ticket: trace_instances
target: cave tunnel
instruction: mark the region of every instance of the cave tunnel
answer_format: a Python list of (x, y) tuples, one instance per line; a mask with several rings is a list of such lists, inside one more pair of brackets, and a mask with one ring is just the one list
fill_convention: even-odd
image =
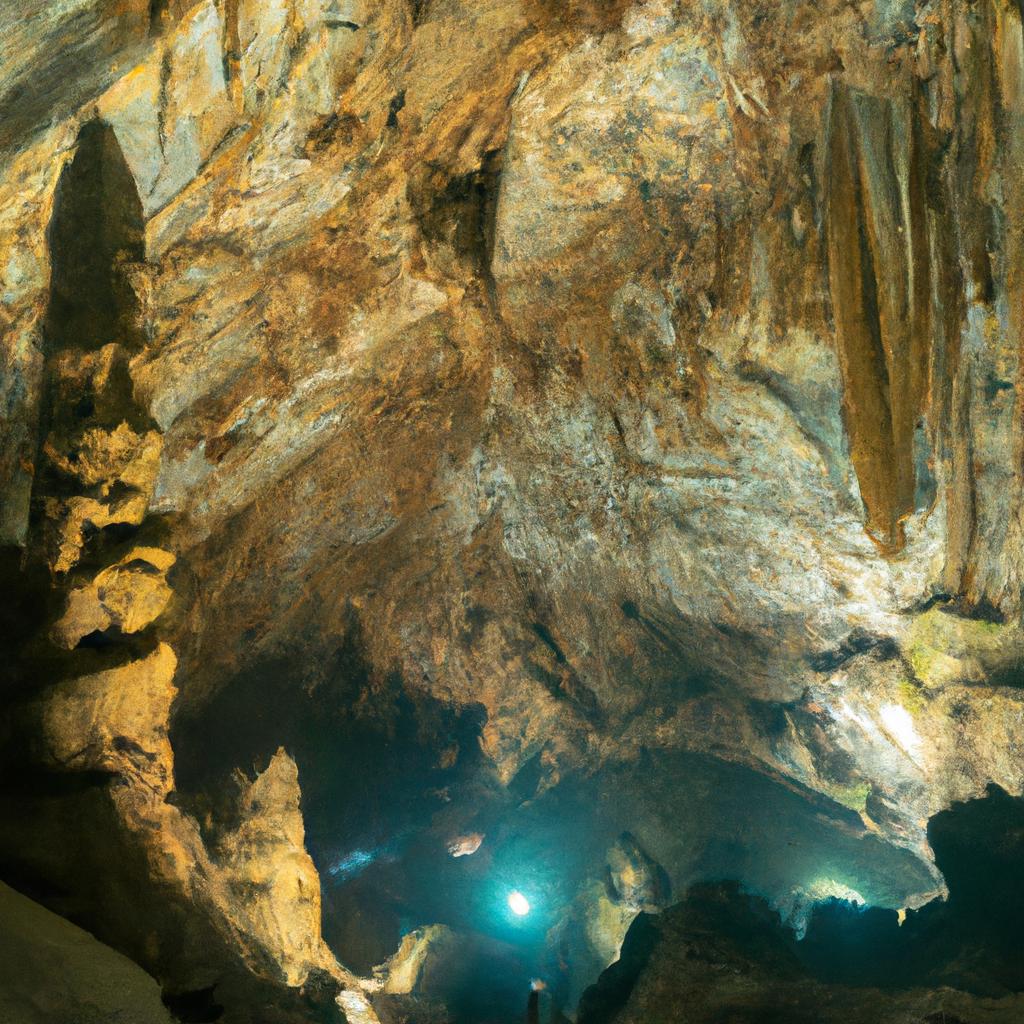
[[(849, 986), (884, 986), (900, 989), (931, 984), (955, 969), (956, 958), (988, 947), (994, 959), (977, 992), (1005, 991), (1020, 920), (1007, 905), (992, 928), (939, 942), (945, 928), (961, 928), (983, 899), (965, 896), (972, 885), (988, 890), (996, 855), (973, 860), (960, 849), (972, 817), (985, 818), (1004, 866), (1024, 854), (1014, 837), (1022, 803), (999, 792), (935, 819), (933, 844), (953, 891), (949, 904), (931, 903), (899, 927), (896, 913), (937, 884), (922, 859), (865, 833), (855, 812), (706, 755), (648, 751), (637, 762), (567, 775), (544, 788), (538, 755), (504, 785), (480, 756), (478, 741), (487, 716), (471, 710), (460, 714), (429, 699), (412, 700), (399, 677), (391, 677), (372, 716), (352, 712), (372, 683), (357, 625), (311, 691), (302, 681), (310, 675), (289, 658), (245, 671), (211, 697), (181, 707), (172, 732), (178, 767), (178, 796), (216, 843), (219, 832), (234, 827), (231, 776), (240, 768), (254, 779), (283, 742), (298, 764), (307, 844), (321, 876), (323, 935), (338, 959), (367, 978), (389, 963), (389, 976), (417, 980), (409, 993), (397, 982), (377, 1000), (382, 1019), (449, 1020), (456, 1024), (508, 1024), (525, 1019), (524, 993), (542, 981), (537, 1007), (547, 1020), (601, 1021), (609, 985), (601, 973), (635, 945), (646, 943), (642, 969), (653, 974), (675, 940), (644, 938), (653, 921), (685, 922), (688, 908), (699, 907), (701, 928), (722, 930), (732, 944), (722, 956), (753, 959), (760, 971), (784, 953), (799, 984)], [(920, 947), (946, 958), (936, 967)]]

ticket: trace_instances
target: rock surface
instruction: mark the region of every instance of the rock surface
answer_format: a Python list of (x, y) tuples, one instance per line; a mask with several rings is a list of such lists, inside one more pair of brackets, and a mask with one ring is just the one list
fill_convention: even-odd
[[(5, 583), (26, 595), (5, 621), (5, 728), (22, 739), (7, 757), (40, 777), (6, 801), (4, 814), (21, 819), (0, 859), (90, 905), (98, 935), (128, 951), (179, 995), (249, 974), (301, 1001), (309, 977), (357, 990), (340, 961), (398, 944), (403, 914), (426, 926), (436, 902), (420, 866), (457, 835), (488, 837), (457, 869), (476, 881), (514, 845), (516, 815), (551, 792), (590, 793), (623, 813), (603, 823), (561, 906), (608, 958), (629, 914), (595, 888), (612, 837), (627, 828), (675, 884), (693, 882), (698, 845), (721, 850), (726, 832), (680, 793), (708, 783), (707, 761), (753, 773), (801, 801), (850, 856), (849, 887), (900, 863), (882, 900), (912, 907), (944, 887), (925, 834), (929, 818), (995, 782), (1014, 794), (1024, 789), (1020, 371), (1024, 38), (1019, 5), (1008, 0), (844, 3), (624, 0), (167, 0), (146, 4), (63, 0), (0, 13), (0, 106), (15, 113), (0, 136), (0, 521)], [(109, 828), (132, 854), (85, 884), (46, 847), (61, 816), (84, 834)], [(106, 886), (170, 905), (151, 935), (102, 909)], [(205, 971), (189, 950), (191, 926), (219, 951)], [(668, 842), (673, 812), (690, 816), (692, 845)], [(645, 804), (644, 764), (674, 784)], [(365, 942), (345, 930), (364, 904), (375, 907)], [(771, 863), (760, 874), (779, 886), (812, 886)], [(629, 913), (653, 901), (646, 889), (628, 897)]]
[[(935, 818), (928, 832), (950, 888), (949, 901), (936, 901), (917, 911), (897, 913), (836, 900), (819, 902), (811, 911), (805, 938), (786, 927), (762, 899), (730, 884), (696, 886), (680, 903), (656, 917), (641, 915), (627, 934), (620, 957), (581, 998), (579, 1024), (642, 1022), (695, 1022), (828, 1021), (905, 1024), (971, 1020), (1013, 1021), (1021, 1017), (1021, 900), (1006, 884), (1015, 874), (1021, 850), (1024, 803), (993, 787), (985, 798), (958, 805)], [(978, 826), (983, 825), (988, 844), (984, 850), (977, 844)]]
[(700, 1024), (727, 1021), (746, 1024), (777, 1020), (801, 1024), (815, 1022), (910, 1024), (981, 1019), (1008, 1024), (1021, 1018), (1022, 996), (988, 997), (941, 986), (898, 988), (830, 984), (815, 978), (800, 963), (777, 920), (760, 901), (731, 890), (699, 890), (659, 920), (646, 918), (627, 937), (620, 959), (582, 999), (579, 1024)]
[(155, 981), (125, 957), (98, 942), (87, 933), (4, 885), (0, 885), (0, 911), (4, 925), (0, 937), (0, 1013), (7, 1024), (172, 1024), (172, 1018), (160, 999), (160, 991)]

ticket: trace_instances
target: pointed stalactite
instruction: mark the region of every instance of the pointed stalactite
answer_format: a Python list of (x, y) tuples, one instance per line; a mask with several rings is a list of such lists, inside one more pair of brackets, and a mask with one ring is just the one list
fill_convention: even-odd
[(242, 48), (240, 38), (239, 0), (222, 0), (220, 7), (223, 28), (222, 32), (221, 47), (224, 79), (232, 99), (236, 111), (241, 115), (244, 103), (240, 65), (242, 56)]
[[(956, 219), (957, 206), (955, 174), (948, 160), (935, 159), (932, 168), (933, 177), (928, 190), (928, 240), (932, 271), (931, 278), (934, 340), (930, 373), (928, 421), (936, 462), (935, 473), (945, 498), (946, 518), (946, 567), (943, 586), (950, 593), (958, 593), (974, 532), (975, 504), (969, 438), (970, 411), (961, 377), (961, 346), (966, 314), (967, 283), (963, 264), (957, 254), (964, 251)], [(942, 148), (934, 138), (930, 148), (937, 154)], [(920, 111), (921, 123), (928, 124), (926, 111)], [(967, 274), (976, 281), (976, 272), (968, 269)]]
[[(888, 383), (879, 333), (874, 271), (865, 233), (856, 143), (846, 90), (836, 88), (832, 101), (827, 164), (829, 171), (827, 216), (830, 290), (845, 384), (845, 409), (853, 463), (857, 472), (870, 530), (881, 530), (887, 538), (891, 531), (891, 483), (887, 469), (891, 461), (891, 425), (888, 406)], [(869, 422), (875, 422), (875, 430), (866, 429)]]
[(983, 568), (977, 573), (968, 596), (974, 604), (1007, 613), (1020, 609), (1024, 587), (1024, 527), (1020, 511), (1024, 488), (1024, 405), (1018, 397), (1022, 383), (1024, 327), (1024, 190), (1020, 173), (1024, 162), (1024, 30), (1019, 3), (994, 0), (995, 31), (989, 35), (995, 67), (994, 78), (998, 86), (995, 136), (998, 142), (998, 185), (1003, 202), (1000, 273), (1005, 296), (1005, 328), (999, 332), (987, 355), (984, 387), (979, 389), (976, 400), (984, 410), (983, 420), (992, 426), (982, 448), (986, 478), (978, 483), (987, 500), (980, 510), (979, 535), (993, 540), (985, 545)]
[(1024, 225), (1019, 214), (1024, 198), (1019, 176), (1024, 154), (1024, 37), (1017, 0), (994, 0), (967, 8), (949, 7), (941, 21), (942, 47), (956, 61), (937, 105), (951, 126), (946, 172), (951, 198), (952, 227), (963, 275), (963, 325), (960, 338), (950, 339), (947, 374), (952, 392), (947, 432), (947, 553), (944, 584), (966, 609), (1002, 615), (1020, 608), (1023, 576), (1020, 551), (1024, 531), (1018, 512), (1024, 480), (1024, 424), (1016, 390), (1020, 387), (1021, 341), (1024, 336)]
[(904, 545), (904, 521), (917, 509), (917, 470), (924, 438), (919, 427), (927, 399), (932, 342), (929, 262), (923, 145), (909, 100), (898, 102), (867, 96), (836, 82), (833, 92), (828, 137), (827, 224), (830, 291), (844, 381), (844, 406), (852, 456), (865, 508), (867, 531), (886, 553), (896, 553)]
[(924, 92), (934, 128), (945, 152), (940, 175), (947, 202), (933, 219), (933, 244), (950, 254), (936, 276), (936, 308), (942, 312), (937, 322), (942, 331), (942, 362), (935, 375), (943, 384), (942, 398), (933, 404), (932, 415), (942, 435), (941, 453), (946, 507), (946, 559), (943, 582), (945, 590), (963, 600), (972, 590), (978, 556), (978, 501), (975, 443), (976, 345), (973, 340), (977, 324), (994, 305), (996, 288), (992, 256), (998, 247), (996, 215), (987, 198), (993, 167), (995, 139), (993, 65), (987, 39), (992, 31), (989, 10), (966, 10), (946, 1), (934, 26), (922, 69), (929, 79)]

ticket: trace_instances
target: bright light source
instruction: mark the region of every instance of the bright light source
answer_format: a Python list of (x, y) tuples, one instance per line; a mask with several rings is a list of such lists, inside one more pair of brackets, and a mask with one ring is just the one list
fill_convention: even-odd
[(530, 903), (522, 893), (517, 890), (513, 890), (509, 894), (507, 899), (508, 905), (512, 912), (518, 916), (526, 916), (530, 911)]
[(886, 730), (895, 741), (912, 759), (916, 759), (922, 745), (922, 741), (914, 726), (913, 718), (907, 710), (900, 705), (888, 704), (882, 707), (880, 712), (883, 724)]
[(808, 897), (815, 901), (823, 901), (832, 897), (862, 906), (866, 904), (864, 897), (856, 890), (842, 882), (832, 878), (821, 877), (812, 882), (805, 890)]

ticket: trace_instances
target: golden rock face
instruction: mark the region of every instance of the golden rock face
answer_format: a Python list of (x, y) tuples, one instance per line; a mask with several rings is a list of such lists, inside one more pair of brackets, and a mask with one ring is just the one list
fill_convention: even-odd
[(166, 573), (176, 560), (174, 555), (159, 548), (138, 547), (133, 549), (116, 564), (100, 572), (88, 586), (75, 588), (68, 595), (66, 610), (55, 626), (52, 634), (56, 644), (67, 649), (74, 648), (81, 639), (91, 633), (116, 627), (126, 634), (137, 633), (152, 624), (164, 612), (173, 593), (166, 580)]
[[(17, 555), (10, 585), (38, 589), (25, 630), (11, 626), (13, 712), (45, 767), (119, 778), (111, 814), (140, 864), (122, 887), (151, 876), (186, 905), (195, 887), (222, 963), (297, 991), (316, 970), (355, 985), (321, 939), (320, 916), (358, 919), (358, 886), (334, 899), (326, 873), (352, 849), (389, 864), (416, 829), (461, 842), (458, 870), (502, 856), (501, 835), (484, 819), (501, 800), (541, 801), (619, 766), (692, 757), (742, 767), (820, 803), (838, 833), (884, 844), (911, 865), (877, 896), (904, 907), (940, 887), (924, 831), (931, 815), (996, 783), (1021, 792), (1021, 465), (1019, 408), (1022, 21), (1013, 3), (846, 4), (671, 2), (209, 0), (201, 3), (81, 5), (96, 24), (73, 75), (60, 41), (70, 4), (22, 25), (0, 13), (0, 52), (18, 55), (0, 97), (23, 81), (67, 82), (34, 95), (18, 137), (1, 132), (0, 535)], [(154, 939), (99, 913), (97, 927), (179, 988), (210, 985), (166, 928)], [(588, 876), (567, 899), (605, 961), (629, 915)], [(646, 849), (674, 850), (669, 824), (639, 810), (627, 825)], [(389, 799), (360, 796), (360, 758), (395, 788)], [(698, 856), (689, 848), (667, 867), (676, 889), (692, 876)]]
[(156, 773), (153, 783), (166, 792), (170, 790), (174, 780), (162, 772), (171, 761), (172, 756), (167, 738), (167, 722), (170, 705), (176, 693), (172, 681), (176, 666), (174, 654), (167, 645), (161, 645), (149, 658), (126, 667), (63, 682), (44, 705), (42, 732), (48, 743), (50, 758), (57, 764), (79, 770), (94, 769), (150, 774), (148, 766), (152, 764)]
[(281, 966), (285, 982), (291, 986), (300, 986), (307, 978), (310, 966), (329, 958), (320, 941), (320, 886), (316, 869), (304, 846), (304, 827), (299, 805), (300, 793), (296, 765), (280, 748), (268, 766), (244, 792), (240, 803), (243, 820), (239, 828), (222, 839), (215, 854), (230, 891), (228, 904), (244, 929), (260, 939)]

